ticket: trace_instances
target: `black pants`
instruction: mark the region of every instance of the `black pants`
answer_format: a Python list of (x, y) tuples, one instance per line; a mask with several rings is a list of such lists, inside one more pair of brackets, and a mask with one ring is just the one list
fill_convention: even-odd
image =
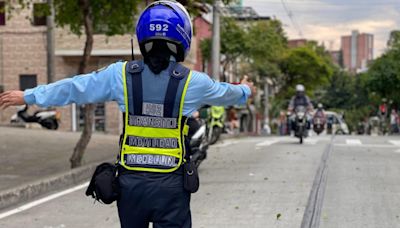
[(172, 173), (166, 174), (156, 173), (139, 172), (135, 173), (125, 173), (120, 175), (119, 179), (121, 190), (121, 197), (117, 203), (119, 216), (121, 224), (121, 228), (148, 228), (150, 222), (152, 222), (154, 228), (191, 228), (190, 193), (183, 189), (183, 177), (181, 173)]

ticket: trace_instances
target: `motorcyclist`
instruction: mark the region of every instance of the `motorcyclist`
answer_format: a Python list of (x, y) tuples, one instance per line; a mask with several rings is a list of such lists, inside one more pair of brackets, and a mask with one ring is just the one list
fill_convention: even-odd
[(291, 127), (293, 131), (295, 128), (295, 116), (294, 112), (298, 106), (305, 106), (307, 111), (307, 129), (310, 129), (310, 118), (311, 118), (309, 114), (313, 111), (313, 106), (309, 98), (305, 93), (305, 89), (304, 85), (300, 84), (296, 84), (296, 95), (291, 98), (289, 105), (288, 110), (290, 117)]
[(325, 115), (325, 111), (323, 107), (323, 104), (322, 103), (318, 103), (317, 108), (317, 109), (314, 115), (314, 120), (315, 118), (319, 118), (321, 119), (323, 124), (325, 124), (325, 119), (326, 121)]

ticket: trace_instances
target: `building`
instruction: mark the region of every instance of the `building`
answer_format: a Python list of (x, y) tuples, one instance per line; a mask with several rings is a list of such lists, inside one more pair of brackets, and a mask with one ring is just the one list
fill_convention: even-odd
[[(12, 19), (7, 18), (6, 12), (0, 10), (0, 89), (8, 90), (17, 89), (23, 90), (29, 88), (42, 84), (47, 84), (47, 34), (46, 18), (42, 17), (34, 17), (33, 12), (38, 4), (45, 4), (38, 1), (29, 9), (22, 10), (19, 14), (13, 15)], [(77, 74), (80, 58), (82, 54), (85, 40), (84, 36), (78, 37), (65, 29), (56, 28), (55, 33), (55, 80), (66, 78)], [(131, 60), (131, 35), (127, 35), (108, 37), (102, 34), (96, 34), (94, 37), (94, 45), (90, 62), (86, 72), (90, 72), (101, 68), (119, 60)], [(115, 134), (119, 134), (122, 129), (122, 116), (115, 101), (106, 103), (97, 104), (97, 108), (95, 112), (95, 130)], [(61, 118), (60, 130), (69, 131), (77, 131), (82, 127), (83, 122), (81, 108), (74, 105), (69, 105), (64, 107), (56, 107), (61, 113)], [(191, 52), (184, 64), (192, 68), (196, 62), (197, 41), (193, 37)], [(16, 113), (16, 108), (10, 108), (4, 111), (0, 111), (0, 124), (8, 124), (12, 115)], [(134, 50), (136, 57), (140, 56), (139, 48), (134, 37)], [(5, 1), (0, 0), (0, 9), (4, 6)], [(29, 21), (25, 18), (33, 18)]]
[[(193, 22), (194, 29), (196, 42), (200, 47), (202, 41), (208, 39), (210, 39), (212, 35), (212, 21), (210, 15), (203, 15), (195, 18)], [(208, 75), (212, 75), (211, 60), (205, 60), (202, 55), (201, 48), (198, 48), (196, 52), (196, 63), (194, 66), (194, 70), (206, 72)]]
[(305, 39), (292, 39), (294, 40), (289, 40), (288, 43), (288, 47), (290, 48), (294, 48), (306, 46), (306, 45), (308, 41)]
[(353, 30), (351, 36), (341, 36), (341, 47), (343, 62), (343, 67), (347, 70), (354, 73), (367, 69), (369, 63), (373, 60), (373, 56), (374, 38), (372, 34), (360, 33), (356, 30)]
[(335, 50), (333, 51), (329, 51), (329, 54), (333, 63), (338, 66), (342, 66), (343, 65), (342, 62), (343, 62), (342, 59), (342, 52), (339, 50)]

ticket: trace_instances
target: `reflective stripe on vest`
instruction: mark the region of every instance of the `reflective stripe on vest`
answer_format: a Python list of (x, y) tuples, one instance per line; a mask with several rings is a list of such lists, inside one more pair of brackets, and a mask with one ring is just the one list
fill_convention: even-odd
[(185, 153), (184, 136), (187, 129), (182, 113), (185, 96), (191, 75), (191, 71), (179, 64), (169, 67), (170, 75), (168, 79), (158, 81), (154, 81), (150, 76), (142, 75), (144, 65), (142, 61), (131, 61), (124, 64), (123, 74), (125, 109), (124, 134), (120, 157), (120, 164), (125, 168), (129, 170), (155, 172), (172, 172), (179, 168), (183, 161)]

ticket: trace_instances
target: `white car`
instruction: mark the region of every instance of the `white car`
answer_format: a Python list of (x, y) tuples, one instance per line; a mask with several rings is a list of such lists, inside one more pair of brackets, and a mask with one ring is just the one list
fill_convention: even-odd
[(335, 112), (330, 111), (326, 111), (324, 112), (326, 117), (327, 123), (332, 122), (332, 126), (333, 132), (334, 132), (339, 135), (342, 134), (350, 134), (350, 132), (348, 126), (344, 120), (340, 115)]

